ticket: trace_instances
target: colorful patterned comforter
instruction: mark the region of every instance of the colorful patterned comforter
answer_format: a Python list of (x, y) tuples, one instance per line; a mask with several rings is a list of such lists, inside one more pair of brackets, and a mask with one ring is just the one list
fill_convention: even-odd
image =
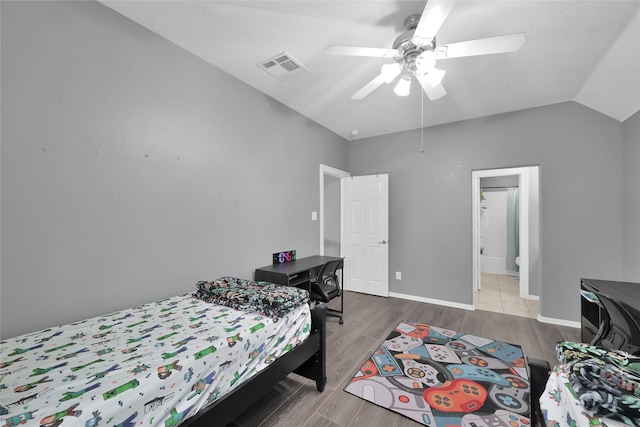
[(540, 400), (541, 409), (548, 425), (557, 426), (598, 426), (602, 425), (613, 426), (640, 426), (640, 359), (618, 350), (610, 350), (591, 345), (571, 342), (561, 342), (556, 347), (560, 364), (554, 368), (546, 385), (546, 389)]
[(212, 304), (188, 294), (173, 297), (107, 315), (53, 328), (3, 341), (0, 347), (0, 427), (25, 426), (57, 426), (61, 424), (77, 426), (175, 426), (267, 366), (274, 360), (308, 337), (311, 325), (309, 305), (303, 304), (288, 312), (276, 322), (270, 316)]

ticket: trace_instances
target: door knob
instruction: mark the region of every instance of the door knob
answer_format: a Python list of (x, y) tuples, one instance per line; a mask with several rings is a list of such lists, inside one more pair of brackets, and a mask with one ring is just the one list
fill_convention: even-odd
[(387, 240), (383, 240), (377, 243), (381, 244), (387, 244), (388, 243)]

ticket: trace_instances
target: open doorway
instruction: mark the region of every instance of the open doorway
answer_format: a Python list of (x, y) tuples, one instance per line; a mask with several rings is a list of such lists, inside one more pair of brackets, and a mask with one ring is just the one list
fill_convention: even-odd
[[(537, 317), (540, 294), (539, 236), (539, 189), (538, 166), (472, 171), (473, 215), (473, 279), (474, 307), (497, 312), (501, 306), (503, 313)], [(518, 200), (516, 205), (518, 222), (516, 232), (519, 242), (516, 248), (511, 247), (509, 257), (487, 256), (496, 254), (485, 254), (483, 244), (487, 243), (487, 236), (483, 236), (483, 226), (487, 223), (486, 204), (487, 195), (483, 190), (482, 183), (491, 179), (495, 184), (486, 185), (497, 188), (517, 189)], [(495, 292), (515, 285), (515, 291), (506, 296)], [(492, 269), (482, 268), (483, 260), (485, 264), (496, 263), (492, 267), (493, 271), (486, 273)], [(484, 301), (482, 296), (483, 277), (485, 281)], [(504, 183), (510, 176), (513, 181)], [(490, 294), (490, 305), (487, 298)], [(498, 270), (503, 266), (504, 271)]]
[(340, 250), (341, 222), (341, 208), (340, 204), (341, 196), (341, 189), (340, 180), (351, 175), (349, 173), (320, 163), (319, 176), (319, 181), (320, 185), (319, 192), (320, 199), (319, 214), (320, 243), (319, 254), (330, 256), (341, 256)]
[[(319, 177), (320, 187), (320, 210), (319, 214), (320, 244), (320, 254), (345, 257), (346, 271), (343, 284), (345, 290), (365, 293), (387, 297), (389, 293), (389, 279), (388, 268), (389, 264), (388, 233), (389, 187), (387, 174), (382, 174), (353, 177), (347, 172), (321, 164)], [(353, 218), (355, 221), (346, 221), (342, 218)], [(354, 228), (360, 231), (354, 233)]]

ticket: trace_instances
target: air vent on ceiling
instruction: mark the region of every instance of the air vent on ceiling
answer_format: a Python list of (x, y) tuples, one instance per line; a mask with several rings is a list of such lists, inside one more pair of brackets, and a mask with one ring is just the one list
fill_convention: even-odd
[(283, 81), (299, 76), (308, 72), (308, 71), (300, 62), (296, 60), (287, 52), (283, 52), (271, 58), (256, 64), (257, 65), (266, 72), (278, 80)]

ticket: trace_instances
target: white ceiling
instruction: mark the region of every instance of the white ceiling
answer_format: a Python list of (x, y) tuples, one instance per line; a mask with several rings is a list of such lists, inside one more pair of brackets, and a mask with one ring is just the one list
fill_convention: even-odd
[[(325, 55), (324, 49), (331, 44), (390, 48), (395, 38), (404, 31), (403, 22), (408, 15), (422, 12), (426, 1), (393, 0), (383, 1), (281, 1), (105, 1), (101, 2), (348, 140), (380, 135), (446, 123), (574, 100), (622, 122), (640, 109), (640, 1), (601, 1), (458, 1), (436, 36), (438, 45), (520, 32), (526, 32), (526, 44), (514, 53), (439, 60), (436, 67), (447, 71), (442, 83), (449, 94), (436, 101), (429, 101), (415, 80), (408, 98), (393, 94), (393, 85), (384, 84), (362, 101), (351, 100), (351, 95), (380, 73), (380, 67), (393, 59)], [(257, 64), (285, 51), (308, 69), (307, 74), (280, 82), (262, 70)]]

